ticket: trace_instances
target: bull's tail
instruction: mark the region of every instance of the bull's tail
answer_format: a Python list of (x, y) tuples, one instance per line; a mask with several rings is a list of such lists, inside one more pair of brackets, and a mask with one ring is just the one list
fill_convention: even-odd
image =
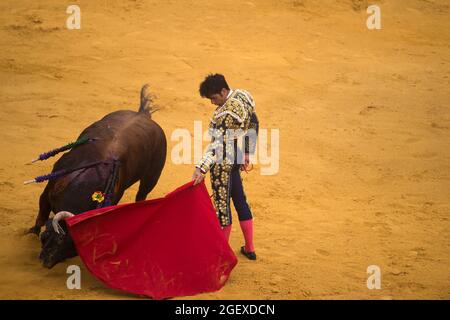
[(150, 84), (146, 84), (142, 87), (141, 91), (140, 100), (140, 107), (138, 112), (141, 113), (147, 113), (150, 115), (158, 110), (158, 108), (155, 108), (153, 104), (153, 97), (150, 91)]

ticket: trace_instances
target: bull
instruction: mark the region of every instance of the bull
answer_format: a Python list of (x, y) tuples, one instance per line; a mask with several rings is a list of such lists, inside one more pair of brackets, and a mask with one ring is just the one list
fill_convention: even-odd
[[(35, 224), (28, 232), (39, 235), (42, 247), (39, 257), (45, 267), (51, 268), (56, 264), (66, 259), (77, 255), (75, 247), (64, 222), (65, 218), (94, 209), (100, 206), (114, 205), (119, 202), (127, 188), (139, 181), (139, 188), (135, 198), (136, 201), (143, 201), (156, 185), (159, 179), (165, 163), (166, 157), (167, 141), (162, 128), (150, 118), (154, 110), (148, 85), (144, 85), (141, 91), (141, 103), (138, 111), (123, 110), (112, 112), (83, 130), (77, 141), (83, 140), (84, 143), (77, 145), (55, 162), (53, 169), (47, 184), (39, 199), (39, 211)], [(52, 220), (48, 218), (51, 212), (56, 213)], [(41, 233), (41, 228), (45, 225), (45, 231)], [(95, 199), (94, 194), (102, 195)]]

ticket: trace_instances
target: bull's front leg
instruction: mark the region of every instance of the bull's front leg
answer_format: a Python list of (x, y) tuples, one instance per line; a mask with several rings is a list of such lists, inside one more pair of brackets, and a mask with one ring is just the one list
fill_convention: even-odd
[(42, 194), (41, 194), (39, 202), (39, 212), (36, 219), (35, 225), (28, 230), (26, 234), (30, 234), (33, 233), (39, 236), (42, 226), (44, 226), (48, 219), (51, 211), (51, 206), (48, 197), (48, 188), (47, 186)]

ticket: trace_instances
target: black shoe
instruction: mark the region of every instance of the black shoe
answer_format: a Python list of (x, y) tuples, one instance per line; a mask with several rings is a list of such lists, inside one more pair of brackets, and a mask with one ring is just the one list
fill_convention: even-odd
[(245, 247), (246, 246), (242, 246), (241, 249), (241, 253), (245, 256), (250, 260), (256, 260), (256, 253), (254, 252), (246, 252)]

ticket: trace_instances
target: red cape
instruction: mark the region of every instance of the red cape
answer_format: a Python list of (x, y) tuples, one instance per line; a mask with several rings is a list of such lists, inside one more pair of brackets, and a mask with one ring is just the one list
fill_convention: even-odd
[(236, 263), (237, 259), (222, 233), (215, 211), (204, 183), (195, 186), (190, 182), (180, 187), (163, 198), (128, 204), (123, 204), (89, 211), (66, 219), (70, 234), (75, 244), (78, 253), (90, 272), (109, 287), (147, 296), (156, 299), (190, 295), (218, 290), (223, 287)]

